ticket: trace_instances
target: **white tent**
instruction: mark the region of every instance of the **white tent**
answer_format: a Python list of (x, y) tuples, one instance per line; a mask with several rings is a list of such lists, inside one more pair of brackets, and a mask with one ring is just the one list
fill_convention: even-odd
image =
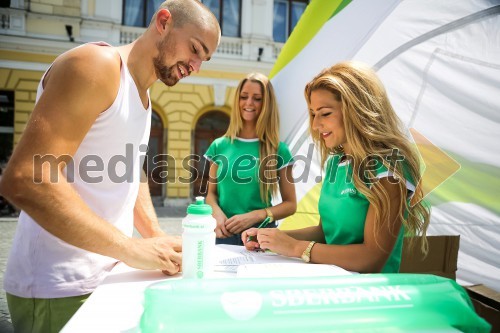
[(311, 142), (308, 131), (307, 108), (303, 93), (304, 85), (322, 69), (343, 60), (350, 59), (362, 61), (374, 66), (385, 85), (394, 108), (404, 123), (434, 144), (442, 154), (440, 166), (428, 166), (430, 173), (432, 168), (450, 168), (426, 198), (433, 205), (429, 235), (461, 235), (457, 279), (463, 284), (482, 283), (500, 292), (500, 171), (500, 0), (359, 0), (347, 1), (312, 0), (281, 53), (271, 75), (278, 97), (281, 115), (281, 136), (299, 159), (294, 168), (294, 175), (297, 179), (298, 211), (295, 216), (284, 221), (281, 227), (285, 228), (318, 224), (317, 201), (319, 190), (318, 177), (321, 173), (318, 158), (312, 157)]

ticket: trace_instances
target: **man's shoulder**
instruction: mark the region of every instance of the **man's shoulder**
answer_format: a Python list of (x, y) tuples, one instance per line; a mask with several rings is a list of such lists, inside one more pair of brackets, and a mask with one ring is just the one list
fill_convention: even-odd
[(90, 44), (86, 44), (70, 50), (62, 54), (56, 59), (45, 77), (43, 82), (44, 94), (54, 102), (61, 101), (59, 97), (63, 94), (74, 103), (85, 104), (88, 110), (93, 110), (97, 114), (108, 108), (113, 102), (116, 97), (120, 84), (121, 68), (120, 56), (115, 48)]
[(118, 52), (115, 47), (112, 47), (111, 45), (100, 43), (86, 43), (66, 51), (63, 55), (66, 55), (76, 57), (81, 56), (95, 59), (113, 57), (118, 57)]
[(89, 43), (72, 49), (59, 56), (54, 63), (56, 65), (62, 64), (69, 70), (73, 69), (83, 75), (89, 75), (104, 74), (104, 76), (119, 72), (121, 64), (121, 60), (117, 51), (114, 47), (97, 45)]

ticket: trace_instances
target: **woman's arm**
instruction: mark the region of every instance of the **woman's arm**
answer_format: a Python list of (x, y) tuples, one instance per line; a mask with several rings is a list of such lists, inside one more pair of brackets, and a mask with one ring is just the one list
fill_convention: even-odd
[[(292, 165), (279, 169), (278, 173), (280, 178), (279, 183), (279, 187), (282, 200), (280, 204), (268, 208), (271, 212), (275, 220), (281, 219), (291, 215), (296, 211), (296, 196), (292, 173)], [(267, 217), (267, 213), (265, 209), (259, 209), (243, 214), (235, 215), (226, 221), (226, 226), (227, 230), (234, 234), (242, 233), (245, 230), (262, 221)]]
[(314, 226), (298, 229), (292, 230), (288, 230), (284, 231), (287, 235), (297, 240), (300, 240), (315, 241), (319, 243), (325, 243), (325, 238), (321, 224), (320, 220), (320, 224), (316, 226)]
[[(384, 178), (379, 181), (381, 186), (385, 188), (389, 197), (390, 207), (386, 207), (389, 211), (389, 223), (381, 223), (379, 230), (375, 235), (374, 229), (376, 224), (374, 207), (370, 205), (366, 217), (364, 233), (364, 243), (360, 244), (341, 245), (315, 244), (311, 252), (311, 262), (325, 264), (334, 264), (347, 270), (359, 272), (380, 272), (384, 266), (396, 242), (401, 226), (401, 222), (398, 216), (398, 210), (400, 201), (402, 200), (399, 188), (394, 179), (390, 181), (388, 178)], [(293, 235), (290, 231), (290, 235), (285, 235), (281, 230), (264, 229), (260, 229), (257, 234), (257, 238), (261, 248), (265, 249), (269, 249), (277, 253), (293, 257), (300, 257), (307, 246), (308, 242), (300, 241), (289, 236)], [(299, 233), (304, 233), (304, 231), (297, 230), (295, 236)]]
[(225, 224), (227, 218), (225, 214), (220, 207), (218, 203), (217, 180), (217, 174), (218, 164), (211, 162), (210, 167), (209, 174), (208, 191), (206, 199), (206, 203), (210, 205), (213, 211), (212, 215), (216, 220), (217, 224), (216, 225), (215, 233), (217, 238), (226, 238), (232, 236), (232, 233), (227, 230)]
[[(320, 225), (294, 230), (281, 231), (281, 230), (274, 228), (267, 229), (264, 231), (260, 232), (261, 229), (253, 228), (247, 230), (242, 233), (242, 239), (243, 243), (248, 250), (254, 250), (261, 247), (260, 242), (262, 241), (271, 244), (271, 240), (274, 245), (272, 251), (286, 256), (297, 257), (296, 253), (300, 253), (299, 257), (303, 252), (311, 241), (313, 240), (319, 243), (325, 243), (324, 235), (320, 221)], [(263, 235), (267, 236), (267, 240), (262, 236), (255, 241), (255, 238), (249, 239), (250, 236), (256, 236), (258, 235)], [(267, 244), (262, 249), (270, 248)]]
[(276, 221), (287, 217), (295, 213), (297, 205), (296, 198), (295, 186), (292, 173), (292, 165), (283, 168), (278, 171), (279, 179), (279, 188), (282, 200), (282, 202), (275, 206), (269, 208), (274, 217)]

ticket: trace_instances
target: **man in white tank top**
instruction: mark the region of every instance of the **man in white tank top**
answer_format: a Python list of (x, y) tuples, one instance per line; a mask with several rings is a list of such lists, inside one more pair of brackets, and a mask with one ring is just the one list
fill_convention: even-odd
[[(178, 273), (181, 265), (181, 239), (168, 236), (160, 229), (150, 196), (147, 183), (140, 181), (150, 128), (151, 106), (148, 89), (158, 79), (170, 87), (194, 71), (198, 71), (203, 61), (208, 61), (219, 44), (220, 28), (214, 15), (200, 2), (193, 0), (167, 0), (159, 7), (145, 33), (131, 44), (114, 48), (102, 42), (82, 45), (59, 56), (41, 80), (33, 113), (1, 179), (0, 193), (22, 210), (8, 261), (4, 285), (15, 330), (21, 332), (58, 332), (118, 261), (139, 269), (159, 269), (169, 276)], [(134, 225), (144, 238), (138, 239), (131, 238)]]

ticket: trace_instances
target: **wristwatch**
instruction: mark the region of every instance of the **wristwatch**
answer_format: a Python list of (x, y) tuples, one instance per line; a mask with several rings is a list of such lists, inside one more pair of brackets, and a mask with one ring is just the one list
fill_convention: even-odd
[(274, 216), (273, 214), (269, 208), (264, 208), (264, 209), (266, 212), (267, 216), (269, 219), (269, 223), (270, 223), (274, 222), (275, 218), (274, 220)]
[(307, 263), (310, 262), (311, 258), (311, 251), (316, 242), (315, 241), (311, 241), (307, 247), (302, 254), (301, 257), (302, 260)]

